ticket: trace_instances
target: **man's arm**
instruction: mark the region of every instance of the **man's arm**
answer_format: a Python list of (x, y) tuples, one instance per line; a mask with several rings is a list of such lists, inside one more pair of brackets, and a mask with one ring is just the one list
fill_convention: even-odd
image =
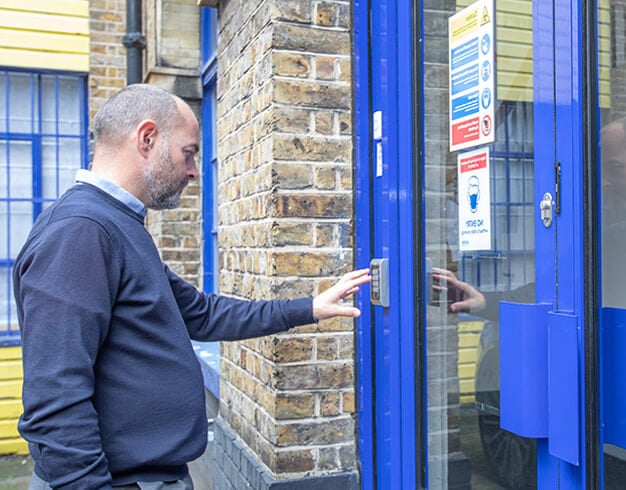
[(110, 239), (97, 224), (85, 219), (70, 219), (52, 224), (26, 248), (17, 261), (14, 272), (15, 293), (22, 332), (24, 378), (23, 395), (24, 412), (19, 423), (19, 430), (29, 443), (38, 475), (56, 488), (71, 490), (111, 488), (111, 479), (105, 454), (102, 450), (98, 417), (92, 402), (95, 386), (94, 366), (109, 325), (116, 280), (109, 272), (111, 262), (115, 260)]
[(165, 267), (169, 281), (192, 339), (205, 341), (224, 340), (238, 340), (267, 335), (284, 331), (295, 326), (308, 324), (337, 316), (357, 317), (361, 312), (353, 306), (341, 302), (356, 293), (361, 285), (370, 281), (369, 270), (365, 269), (347, 273), (333, 286), (314, 298), (282, 299), (263, 301), (242, 300), (213, 294), (207, 295), (203, 294)]

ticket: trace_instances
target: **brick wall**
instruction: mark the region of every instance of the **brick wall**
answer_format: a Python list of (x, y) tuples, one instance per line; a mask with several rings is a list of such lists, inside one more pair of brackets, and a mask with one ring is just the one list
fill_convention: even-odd
[(90, 30), (90, 62), (89, 85), (89, 107), (90, 119), (108, 98), (126, 85), (126, 50), (121, 42), (126, 30), (125, 0), (90, 0), (89, 4)]
[[(220, 291), (225, 294), (255, 298), (292, 297), (317, 293), (331, 283), (333, 277), (352, 268), (352, 199), (350, 51), (350, 3), (346, 1), (321, 2), (262, 0), (232, 0), (220, 2), (218, 52), (218, 115)], [(275, 475), (321, 474), (355, 469), (353, 363), (353, 322), (348, 320), (336, 320), (303, 327), (285, 334), (242, 342), (223, 344), (221, 372), (221, 415), (230, 427)]]

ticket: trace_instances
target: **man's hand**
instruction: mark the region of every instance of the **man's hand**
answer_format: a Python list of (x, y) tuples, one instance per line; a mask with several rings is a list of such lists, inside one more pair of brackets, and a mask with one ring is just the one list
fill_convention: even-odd
[(359, 309), (353, 306), (345, 305), (341, 305), (340, 301), (358, 292), (360, 285), (370, 282), (371, 278), (369, 274), (369, 269), (362, 269), (347, 273), (334, 285), (313, 299), (313, 314), (318, 320), (322, 320), (338, 316), (350, 317), (354, 318), (358, 317), (361, 313)]
[(456, 298), (448, 307), (449, 311), (453, 313), (458, 312), (478, 312), (484, 309), (486, 304), (485, 298), (482, 293), (469, 284), (460, 280), (451, 272), (445, 269), (434, 267), (432, 268), (433, 278), (433, 289), (442, 293), (447, 293), (447, 297)]

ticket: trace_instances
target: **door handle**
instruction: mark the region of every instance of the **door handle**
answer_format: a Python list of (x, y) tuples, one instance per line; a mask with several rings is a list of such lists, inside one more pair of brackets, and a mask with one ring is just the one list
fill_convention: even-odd
[(546, 192), (543, 197), (539, 204), (541, 216), (544, 226), (547, 228), (551, 226), (553, 219), (553, 198), (550, 192)]

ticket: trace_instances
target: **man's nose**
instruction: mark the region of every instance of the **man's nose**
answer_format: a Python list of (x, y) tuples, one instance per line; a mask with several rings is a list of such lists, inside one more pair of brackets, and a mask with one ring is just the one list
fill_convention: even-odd
[(196, 164), (195, 161), (188, 167), (187, 172), (187, 176), (192, 180), (196, 180), (199, 176), (199, 172)]

